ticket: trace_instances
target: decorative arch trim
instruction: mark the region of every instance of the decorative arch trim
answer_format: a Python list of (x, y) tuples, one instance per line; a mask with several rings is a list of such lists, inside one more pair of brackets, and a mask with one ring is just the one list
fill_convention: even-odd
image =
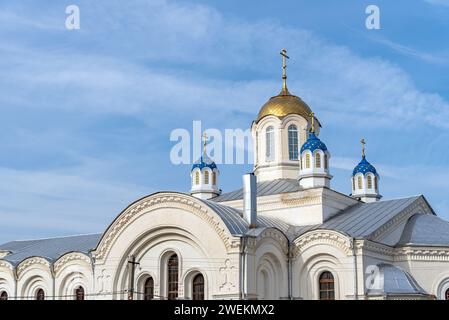
[(215, 212), (213, 209), (203, 202), (189, 195), (175, 192), (159, 192), (143, 198), (133, 203), (120, 213), (108, 228), (101, 238), (97, 247), (94, 252), (95, 257), (99, 260), (104, 259), (107, 255), (113, 244), (128, 223), (137, 217), (144, 213), (148, 213), (148, 211), (168, 207), (182, 209), (186, 210), (199, 217), (206, 222), (212, 227), (223, 242), (226, 248), (229, 249), (234, 245), (232, 241), (232, 235), (223, 221)]
[(325, 244), (333, 246), (339, 249), (347, 255), (352, 255), (353, 243), (351, 238), (344, 234), (333, 230), (313, 230), (306, 233), (297, 238), (293, 242), (294, 246), (293, 251), (293, 256), (296, 257), (303, 252), (309, 248), (313, 245), (320, 244)]

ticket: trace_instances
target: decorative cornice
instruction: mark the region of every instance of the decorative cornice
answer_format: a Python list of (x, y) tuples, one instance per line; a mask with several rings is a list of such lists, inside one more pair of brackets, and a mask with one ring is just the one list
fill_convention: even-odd
[(449, 261), (449, 247), (417, 247), (407, 246), (405, 247), (400, 247), (395, 249), (394, 257), (394, 261), (403, 261), (407, 260), (422, 261)]
[(107, 230), (103, 236), (97, 249), (94, 253), (95, 259), (100, 260), (105, 258), (115, 240), (129, 222), (137, 217), (144, 212), (161, 208), (169, 208), (167, 207), (182, 209), (191, 212), (209, 224), (214, 229), (225, 245), (228, 250), (232, 248), (236, 245), (225, 224), (213, 210), (192, 197), (178, 193), (158, 193), (142, 199), (124, 210)]
[(64, 268), (67, 263), (74, 261), (83, 261), (87, 263), (89, 265), (91, 265), (91, 258), (85, 254), (84, 253), (76, 252), (72, 252), (67, 254), (66, 254), (61, 257), (54, 263), (53, 268), (55, 275), (58, 275), (60, 271)]
[(363, 250), (366, 250), (375, 253), (383, 255), (392, 256), (394, 255), (394, 248), (391, 247), (386, 245), (367, 240), (356, 240), (355, 243), (356, 253), (359, 254), (363, 254)]
[(350, 238), (338, 232), (329, 230), (317, 230), (308, 232), (294, 240), (293, 255), (295, 257), (302, 253), (308, 248), (313, 245), (318, 244), (327, 244), (338, 248), (342, 251), (347, 255), (351, 255), (353, 246), (352, 242)]
[(16, 268), (16, 273), (18, 278), (20, 278), (24, 272), (25, 271), (30, 267), (35, 266), (42, 265), (47, 267), (50, 268), (50, 262), (43, 258), (39, 257), (30, 257), (20, 263)]

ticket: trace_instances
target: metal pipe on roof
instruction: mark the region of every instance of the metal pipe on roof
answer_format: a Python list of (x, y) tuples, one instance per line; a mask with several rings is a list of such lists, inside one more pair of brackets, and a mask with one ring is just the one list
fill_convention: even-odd
[(253, 172), (243, 175), (243, 214), (245, 219), (248, 223), (250, 228), (257, 228), (257, 179)]

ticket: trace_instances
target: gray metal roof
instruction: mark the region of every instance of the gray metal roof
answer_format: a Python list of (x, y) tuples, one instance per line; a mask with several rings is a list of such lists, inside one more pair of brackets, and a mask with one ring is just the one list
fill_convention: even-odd
[(416, 214), (410, 218), (405, 227), (398, 245), (404, 245), (411, 244), (415, 245), (444, 246), (449, 246), (449, 222), (442, 219), (436, 216), (427, 214)]
[(382, 263), (377, 265), (378, 269), (378, 272), (373, 274), (375, 281), (371, 284), (373, 284), (373, 288), (367, 290), (367, 295), (427, 295), (424, 289), (422, 289), (413, 277), (407, 272), (396, 266), (389, 264)]
[(12, 253), (1, 259), (7, 261), (14, 265), (17, 265), (24, 260), (33, 256), (38, 256), (46, 259), (50, 262), (53, 262), (63, 255), (69, 252), (82, 252), (87, 254), (90, 250), (95, 248), (102, 234), (90, 234), (86, 235), (81, 235), (43, 239), (16, 241), (10, 242), (0, 245), (0, 250), (5, 251), (9, 251)]
[[(275, 179), (277, 180), (258, 182), (257, 185), (257, 197), (266, 196), (276, 194), (299, 191), (300, 189), (298, 181), (294, 179)], [(212, 199), (213, 201), (218, 202), (229, 201), (243, 199), (243, 188), (239, 189), (231, 192), (225, 193)]]
[(241, 235), (245, 233), (248, 229), (249, 225), (246, 220), (242, 216), (242, 211), (234, 208), (217, 203), (213, 201), (207, 200), (200, 200), (215, 211), (217, 214), (223, 221), (232, 235)]
[(414, 197), (368, 203), (359, 203), (347, 209), (333, 217), (319, 226), (319, 228), (326, 229), (336, 230), (357, 238), (367, 238), (369, 239), (373, 232), (374, 232), (408, 207), (414, 202), (422, 196), (416, 196)]

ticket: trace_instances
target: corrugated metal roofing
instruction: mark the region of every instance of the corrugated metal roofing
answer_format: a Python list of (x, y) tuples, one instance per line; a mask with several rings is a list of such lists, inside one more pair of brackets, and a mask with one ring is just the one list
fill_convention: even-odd
[[(300, 189), (298, 181), (294, 179), (275, 179), (277, 180), (258, 182), (257, 185), (257, 197), (266, 196), (276, 194), (299, 191)], [(243, 188), (236, 190), (231, 192), (225, 193), (210, 200), (217, 202), (221, 202), (243, 199)]]
[(2, 259), (8, 261), (14, 265), (16, 265), (27, 258), (34, 256), (38, 256), (46, 259), (50, 262), (53, 262), (66, 253), (74, 251), (78, 252), (82, 252), (87, 254), (90, 250), (95, 248), (102, 234), (91, 234), (87, 235), (80, 235), (63, 237), (42, 239), (18, 241), (13, 241), (0, 245), (0, 250), (13, 252)]
[(403, 245), (412, 244), (416, 245), (445, 246), (449, 245), (449, 222), (442, 219), (436, 216), (427, 214), (416, 214), (410, 218), (405, 227), (398, 245)]

